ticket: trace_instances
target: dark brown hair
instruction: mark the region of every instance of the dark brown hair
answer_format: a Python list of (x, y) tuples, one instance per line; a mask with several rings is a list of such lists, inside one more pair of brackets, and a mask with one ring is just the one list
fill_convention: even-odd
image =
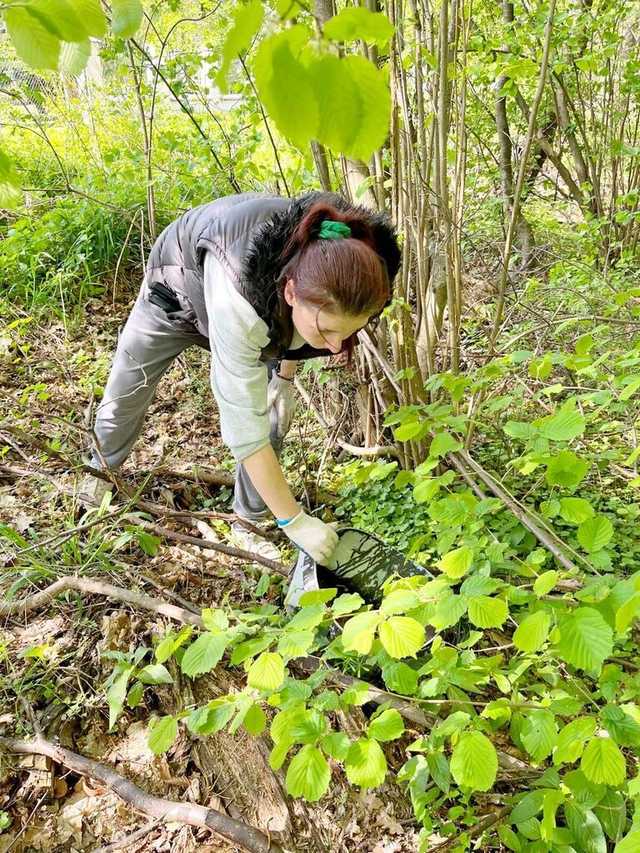
[[(283, 250), (282, 258), (285, 262), (279, 278), (279, 286), (283, 289), (287, 279), (293, 279), (296, 294), (301, 300), (323, 307), (334, 307), (340, 311), (353, 316), (380, 313), (391, 298), (391, 279), (385, 261), (378, 251), (371, 226), (356, 213), (342, 212), (330, 204), (320, 201), (311, 205), (294, 230)], [(352, 236), (338, 239), (320, 239), (318, 235), (324, 219), (342, 222), (350, 227)]]

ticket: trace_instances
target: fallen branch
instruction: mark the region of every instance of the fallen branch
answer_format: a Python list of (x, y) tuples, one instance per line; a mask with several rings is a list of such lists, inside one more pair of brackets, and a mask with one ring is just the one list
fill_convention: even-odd
[(112, 853), (117, 850), (129, 848), (132, 843), (141, 840), (160, 824), (162, 823), (162, 819), (157, 819), (150, 822), (145, 826), (113, 842), (99, 848), (94, 851), (94, 853)]
[(289, 570), (283, 564), (269, 559), (255, 553), (192, 536), (172, 531), (157, 524), (135, 517), (128, 516), (128, 520), (161, 537), (186, 544), (190, 544), (205, 550), (223, 553), (228, 556), (239, 558), (249, 562), (257, 562), (288, 578)]
[(143, 813), (166, 822), (173, 822), (210, 829), (219, 835), (253, 853), (283, 853), (282, 848), (256, 828), (224, 815), (213, 809), (196, 804), (184, 803), (163, 799), (149, 794), (107, 766), (84, 757), (40, 737), (30, 741), (0, 737), (0, 746), (5, 752), (46, 755), (54, 761), (83, 776), (91, 778), (105, 785), (127, 803)]
[(202, 483), (215, 486), (233, 488), (235, 483), (234, 475), (228, 471), (207, 469), (196, 466), (190, 469), (183, 470), (169, 469), (161, 466), (148, 472), (151, 475), (156, 476), (160, 474), (167, 477), (186, 480), (197, 483)]
[[(157, 517), (166, 514), (174, 518), (183, 514), (169, 510), (165, 514), (159, 505), (143, 500), (137, 500), (129, 494), (130, 506), (125, 505), (85, 523), (28, 546), (16, 552), (14, 556), (20, 556), (28, 551), (36, 550), (53, 542), (59, 545), (62, 541), (99, 524), (108, 522), (121, 523), (125, 521), (148, 530), (163, 538), (194, 545), (205, 550), (214, 551), (249, 562), (259, 563), (286, 577), (290, 571), (281, 563), (271, 560), (253, 552), (175, 532), (127, 512), (133, 506)], [(27, 475), (43, 476), (42, 472), (23, 472)], [(260, 530), (249, 523), (248, 527), (262, 534)], [(0, 466), (0, 470), (6, 469), (6, 466)]]
[[(347, 689), (357, 684), (368, 689), (365, 701), (380, 705), (384, 704), (398, 711), (402, 717), (420, 727), (428, 730), (441, 720), (438, 716), (424, 712), (411, 698), (404, 699), (397, 696), (360, 679), (345, 674), (334, 668), (326, 666), (326, 670), (329, 678), (334, 684)], [(533, 777), (542, 773), (523, 761), (501, 750), (496, 750), (500, 767), (508, 773), (520, 776)], [(297, 659), (295, 663), (302, 671), (309, 674), (315, 672), (322, 663), (321, 659), (310, 656), (305, 658)], [(441, 700), (444, 706), (448, 703), (446, 698)]]
[(70, 590), (106, 596), (111, 599), (136, 606), (166, 616), (179, 622), (204, 627), (201, 617), (183, 608), (135, 591), (122, 588), (106, 582), (91, 578), (85, 578), (74, 576), (64, 576), (39, 592), (20, 600), (0, 602), (0, 616), (11, 615), (24, 615), (47, 604), (63, 592)]
[(462, 450), (449, 454), (449, 458), (456, 457), (469, 467), (487, 487), (513, 514), (553, 555), (564, 567), (574, 572), (578, 572), (578, 568), (572, 560), (565, 554), (565, 544), (553, 534), (540, 527), (530, 513), (515, 500), (506, 491), (495, 478), (478, 463), (471, 456), (467, 451)]
[[(486, 815), (475, 824), (469, 827), (467, 831), (470, 838), (477, 838), (487, 829), (502, 821), (512, 810), (512, 805), (502, 807), (496, 812)], [(451, 831), (452, 835), (445, 841), (429, 848), (427, 853), (443, 853), (455, 845), (458, 840), (459, 827), (449, 823), (446, 828)]]

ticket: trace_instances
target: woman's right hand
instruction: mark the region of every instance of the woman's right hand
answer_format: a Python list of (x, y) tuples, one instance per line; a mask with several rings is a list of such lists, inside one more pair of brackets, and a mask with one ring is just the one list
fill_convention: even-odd
[(302, 510), (297, 516), (280, 528), (296, 546), (302, 550), (318, 563), (324, 566), (332, 567), (332, 556), (338, 544), (338, 536), (333, 524), (328, 524), (315, 517), (309, 515)]

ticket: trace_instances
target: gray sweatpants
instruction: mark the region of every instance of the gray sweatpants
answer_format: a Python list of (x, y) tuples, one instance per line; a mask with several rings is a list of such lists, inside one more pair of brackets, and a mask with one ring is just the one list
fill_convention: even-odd
[[(145, 415), (153, 399), (159, 381), (177, 356), (188, 347), (197, 345), (208, 349), (208, 341), (199, 334), (189, 322), (167, 314), (162, 308), (148, 301), (148, 287), (144, 282), (131, 313), (120, 335), (103, 399), (97, 410), (94, 429), (100, 453), (93, 453), (93, 464), (100, 468), (103, 460), (108, 468), (115, 470), (124, 462), (137, 438), (142, 427)], [(245, 519), (256, 520), (265, 517), (268, 511), (243, 466), (236, 466), (233, 511)], [(277, 424), (271, 412), (271, 444), (279, 456), (283, 441), (276, 438)], [(269, 364), (269, 378), (275, 366), (275, 362)]]

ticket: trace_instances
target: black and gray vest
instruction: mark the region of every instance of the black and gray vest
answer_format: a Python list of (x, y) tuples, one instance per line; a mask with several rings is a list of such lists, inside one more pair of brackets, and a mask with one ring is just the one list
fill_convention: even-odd
[[(341, 210), (355, 212), (367, 220), (372, 227), (379, 253), (387, 265), (390, 281), (394, 279), (400, 264), (400, 252), (394, 230), (386, 215), (353, 205), (337, 194), (316, 192), (292, 199), (260, 193), (250, 192), (223, 197), (189, 210), (164, 229), (155, 242), (148, 258), (146, 277), (149, 284), (160, 282), (184, 298), (189, 303), (186, 318), (204, 338), (208, 338), (208, 319), (204, 296), (204, 251), (212, 251), (244, 298), (253, 306), (259, 317), (268, 325), (270, 344), (262, 351), (263, 360), (288, 357), (293, 333), (290, 311), (283, 317), (279, 305), (277, 281), (283, 266), (282, 251), (294, 229), (310, 205), (319, 200), (327, 201)], [(326, 349), (318, 349), (307, 344), (291, 353), (291, 357), (299, 360), (332, 354)]]

